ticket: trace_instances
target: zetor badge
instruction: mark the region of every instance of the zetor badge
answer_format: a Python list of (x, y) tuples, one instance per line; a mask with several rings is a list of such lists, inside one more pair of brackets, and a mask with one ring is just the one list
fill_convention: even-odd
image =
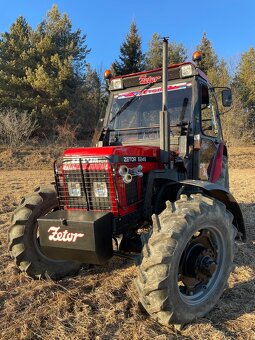
[(49, 237), (47, 238), (51, 241), (70, 242), (77, 242), (75, 241), (79, 238), (81, 238), (85, 235), (82, 233), (76, 233), (68, 232), (68, 230), (60, 231), (59, 232), (60, 227), (55, 227), (53, 226), (48, 229), (48, 233), (50, 233)]

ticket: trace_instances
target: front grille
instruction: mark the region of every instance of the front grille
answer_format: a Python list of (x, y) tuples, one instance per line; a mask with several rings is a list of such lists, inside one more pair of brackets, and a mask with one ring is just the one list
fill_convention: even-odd
[(113, 187), (110, 182), (111, 168), (107, 159), (98, 159), (93, 160), (92, 158), (88, 159), (64, 159), (62, 166), (62, 170), (61, 174), (55, 171), (56, 181), (57, 188), (60, 206), (61, 209), (82, 209), (91, 210), (108, 211), (112, 209), (112, 199), (111, 199)]

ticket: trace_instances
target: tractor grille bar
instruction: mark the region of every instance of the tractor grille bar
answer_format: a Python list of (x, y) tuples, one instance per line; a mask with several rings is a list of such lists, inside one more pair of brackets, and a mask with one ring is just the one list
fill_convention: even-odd
[(79, 209), (103, 211), (110, 211), (112, 208), (112, 197), (114, 197), (114, 189), (111, 165), (106, 158), (73, 158), (68, 159), (64, 158), (62, 165), (62, 170), (60, 174), (55, 165), (55, 173), (56, 183), (60, 206), (61, 209)]

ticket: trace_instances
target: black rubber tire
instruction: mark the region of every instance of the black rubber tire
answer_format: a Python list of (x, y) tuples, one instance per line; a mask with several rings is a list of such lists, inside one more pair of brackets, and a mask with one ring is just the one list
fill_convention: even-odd
[(20, 270), (25, 272), (30, 276), (34, 278), (45, 278), (49, 277), (56, 280), (68, 275), (72, 275), (79, 271), (81, 264), (77, 262), (61, 261), (52, 259), (45, 256), (41, 250), (37, 237), (37, 219), (42, 216), (44, 216), (51, 211), (58, 209), (58, 205), (57, 194), (53, 185), (48, 186), (42, 186), (36, 189), (34, 193), (22, 199), (20, 206), (14, 211), (12, 218), (12, 224), (9, 230), (8, 237), (8, 245), (10, 253), (16, 264)]
[[(164, 325), (174, 324), (179, 325), (187, 324), (197, 318), (205, 316), (214, 306), (219, 299), (226, 285), (230, 273), (233, 268), (234, 246), (235, 229), (232, 225), (233, 216), (226, 210), (225, 205), (218, 201), (200, 194), (188, 196), (182, 194), (180, 199), (174, 203), (166, 202), (166, 209), (159, 215), (153, 215), (153, 228), (150, 234), (143, 240), (144, 244), (141, 261), (138, 267), (138, 275), (135, 281), (140, 301), (148, 313), (159, 322)], [(182, 293), (178, 284), (180, 273), (180, 261), (191, 240), (193, 240), (192, 236), (202, 230), (208, 230), (203, 228), (209, 228), (210, 232), (215, 234), (216, 239), (219, 244), (220, 254), (217, 255), (217, 269), (210, 278), (207, 286), (202, 287), (206, 290), (200, 295), (194, 294), (194, 297), (189, 297)]]

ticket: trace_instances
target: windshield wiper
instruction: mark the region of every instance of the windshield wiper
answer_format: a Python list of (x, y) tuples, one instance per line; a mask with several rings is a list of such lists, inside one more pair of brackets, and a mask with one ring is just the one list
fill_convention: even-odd
[(132, 104), (130, 103), (132, 103), (139, 98), (140, 98), (140, 96), (143, 92), (151, 87), (151, 86), (156, 83), (149, 83), (141, 90), (137, 93), (121, 107), (111, 119), (109, 123), (109, 124), (113, 122), (116, 118), (118, 116)]

